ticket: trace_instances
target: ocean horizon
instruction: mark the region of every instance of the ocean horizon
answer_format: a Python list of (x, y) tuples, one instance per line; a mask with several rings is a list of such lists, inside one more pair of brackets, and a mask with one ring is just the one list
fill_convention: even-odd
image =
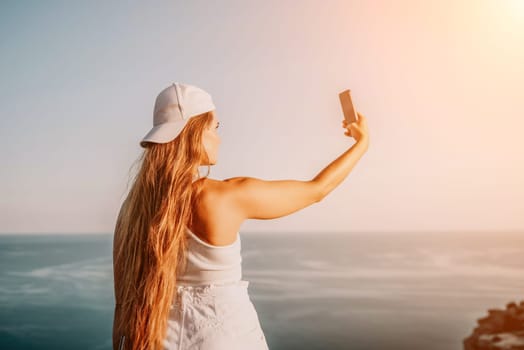
[[(524, 300), (524, 235), (520, 232), (495, 232), (375, 233), (261, 233), (241, 232), (243, 279), (250, 281), (249, 291), (271, 350), (298, 349), (412, 349), (445, 350), (463, 349), (462, 340), (471, 334), (477, 319), (486, 316), (488, 308), (504, 309), (507, 302)], [(111, 333), (114, 303), (112, 261), (112, 234), (0, 234), (0, 349), (111, 349)]]

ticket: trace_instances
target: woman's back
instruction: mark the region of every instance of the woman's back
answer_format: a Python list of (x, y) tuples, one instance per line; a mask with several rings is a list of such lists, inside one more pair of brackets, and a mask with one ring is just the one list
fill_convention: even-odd
[(240, 225), (239, 216), (227, 203), (227, 187), (220, 181), (205, 178), (205, 187), (197, 201), (198, 205), (193, 210), (193, 229), (186, 227), (187, 249), (187, 257), (185, 269), (178, 272), (177, 285), (167, 324), (167, 332), (164, 341), (164, 350), (196, 349), (233, 350), (237, 349), (268, 350), (268, 346), (254, 305), (251, 301), (248, 291), (249, 281), (242, 279), (241, 237), (238, 229)]
[(227, 194), (228, 188), (223, 181), (208, 178), (204, 178), (194, 182), (202, 181), (204, 186), (194, 207), (192, 207), (192, 214), (193, 218), (192, 222), (188, 224), (188, 228), (202, 240), (207, 243), (214, 246), (226, 246), (230, 245), (236, 241), (238, 232), (243, 221), (242, 217), (228, 201)]

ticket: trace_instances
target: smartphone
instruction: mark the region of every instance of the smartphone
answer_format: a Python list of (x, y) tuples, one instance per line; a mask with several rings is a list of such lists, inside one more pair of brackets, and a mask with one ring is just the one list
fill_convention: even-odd
[(356, 110), (354, 107), (349, 88), (347, 89), (340, 93), (339, 92), (339, 97), (343, 112), (345, 120), (349, 123), (356, 122), (358, 121)]

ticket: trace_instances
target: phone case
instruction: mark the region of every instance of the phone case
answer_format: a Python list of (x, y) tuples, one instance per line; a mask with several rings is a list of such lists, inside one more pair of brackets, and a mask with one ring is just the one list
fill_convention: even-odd
[(348, 123), (357, 122), (358, 120), (357, 114), (355, 109), (353, 103), (349, 89), (347, 89), (339, 93), (339, 97), (343, 112), (345, 119)]

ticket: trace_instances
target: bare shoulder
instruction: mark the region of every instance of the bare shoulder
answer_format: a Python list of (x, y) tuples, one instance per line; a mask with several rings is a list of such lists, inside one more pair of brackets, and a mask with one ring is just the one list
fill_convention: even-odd
[(247, 178), (243, 177), (234, 177), (236, 178), (223, 179), (225, 180), (207, 178), (203, 180), (204, 186), (202, 193), (202, 201), (206, 202), (215, 207), (219, 206), (225, 209), (234, 216), (235, 207), (233, 200), (235, 196), (235, 192), (241, 190), (241, 183)]
[(229, 194), (240, 187), (238, 186), (247, 180), (253, 178), (247, 177), (231, 177), (233, 178), (228, 178), (221, 180), (219, 179), (205, 178), (201, 180), (204, 184), (204, 193), (208, 195), (214, 196), (224, 196)]
[(197, 182), (202, 182), (203, 186), (203, 189), (202, 194), (206, 196), (219, 196), (225, 194), (227, 191), (227, 187), (226, 180), (221, 180), (206, 177), (196, 181)]
[(243, 221), (241, 216), (228, 199), (229, 192), (224, 181), (210, 178), (204, 178), (196, 181), (201, 181), (203, 185), (203, 189), (193, 210), (194, 215), (193, 221), (190, 225), (190, 229), (201, 238), (208, 243), (218, 246), (230, 244), (236, 240), (236, 235)]

